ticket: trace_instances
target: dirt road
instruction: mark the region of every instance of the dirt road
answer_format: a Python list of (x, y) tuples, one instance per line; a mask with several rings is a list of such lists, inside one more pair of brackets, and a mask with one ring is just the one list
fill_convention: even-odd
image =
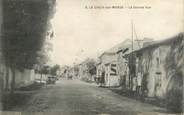
[(166, 114), (164, 109), (148, 104), (142, 103), (138, 101), (119, 95), (105, 88), (100, 88), (92, 84), (85, 83), (78, 80), (60, 80), (54, 85), (49, 85), (45, 86), (41, 89), (35, 94), (34, 94), (30, 100), (23, 105), (18, 107), (13, 108), (13, 110), (17, 111), (38, 112), (55, 112), (62, 113), (62, 115), (99, 115), (142, 115), (151, 114), (155, 115)]

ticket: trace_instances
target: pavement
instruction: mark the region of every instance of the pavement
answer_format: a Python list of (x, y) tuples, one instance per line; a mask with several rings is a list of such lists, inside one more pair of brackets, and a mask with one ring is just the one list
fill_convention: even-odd
[(78, 80), (70, 80), (62, 79), (58, 81), (53, 85), (46, 85), (42, 88), (38, 90), (37, 91), (36, 93), (32, 95), (30, 99), (23, 104), (19, 106), (15, 106), (11, 111), (26, 112), (38, 112), (51, 113), (49, 112), (57, 113), (61, 115), (149, 115), (166, 115), (171, 114), (173, 113), (168, 113), (166, 109), (149, 104), (143, 103), (139, 101), (117, 94), (106, 88), (101, 88), (93, 84), (86, 83)]

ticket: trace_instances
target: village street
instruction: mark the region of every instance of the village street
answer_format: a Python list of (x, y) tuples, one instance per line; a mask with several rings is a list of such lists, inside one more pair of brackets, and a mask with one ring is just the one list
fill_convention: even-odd
[(32, 97), (28, 102), (25, 102), (25, 104), (18, 107), (13, 108), (13, 110), (19, 111), (34, 112), (58, 112), (63, 114), (64, 115), (86, 115), (90, 114), (115, 115), (134, 115), (151, 114), (155, 115), (158, 113), (159, 115), (161, 114), (165, 114), (164, 109), (147, 104), (125, 97), (119, 95), (114, 93), (111, 91), (105, 88), (100, 88), (94, 85), (95, 84), (90, 84), (77, 80), (67, 80), (63, 79), (59, 81), (54, 85), (47, 85), (45, 86), (41, 89), (34, 95)]

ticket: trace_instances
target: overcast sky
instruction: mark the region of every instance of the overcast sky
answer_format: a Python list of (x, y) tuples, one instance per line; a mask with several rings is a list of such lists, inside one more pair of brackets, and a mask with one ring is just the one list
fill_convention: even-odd
[[(182, 31), (183, 13), (182, 5), (183, 0), (57, 0), (56, 12), (55, 16), (52, 21), (53, 29), (55, 32), (55, 37), (53, 41), (53, 46), (54, 50), (52, 54), (52, 62), (63, 65), (71, 65), (75, 62), (78, 63), (88, 57), (96, 57), (105, 50), (110, 48), (128, 38), (131, 38), (131, 19), (134, 23), (139, 40), (145, 37), (153, 38), (157, 40), (162, 39), (173, 36), (177, 34)], [(142, 6), (151, 6), (151, 9), (133, 9), (135, 10), (125, 8), (123, 9), (85, 9), (85, 5), (100, 6), (108, 6), (117, 5), (126, 7), (131, 5)]]

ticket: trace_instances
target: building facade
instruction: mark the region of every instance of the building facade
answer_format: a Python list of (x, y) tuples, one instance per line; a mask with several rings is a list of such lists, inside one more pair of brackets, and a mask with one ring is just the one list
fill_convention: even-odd
[(128, 57), (127, 59), (126, 55), (131, 53), (132, 52), (137, 50), (145, 46), (147, 46), (152, 43), (153, 43), (153, 39), (151, 38), (145, 38), (141, 40), (137, 40), (131, 41), (133, 40), (128, 39), (123, 42), (119, 48), (120, 49), (116, 52), (117, 54), (117, 69), (118, 75), (120, 78), (120, 83), (122, 87), (123, 88), (130, 89), (132, 88), (131, 83), (131, 79), (129, 73), (130, 73), (129, 70)]
[[(143, 94), (149, 97), (154, 97), (162, 99), (164, 99), (175, 92), (176, 93), (182, 93), (183, 87), (183, 78), (184, 72), (183, 68), (184, 64), (184, 34), (182, 33), (174, 37), (161, 41), (159, 41), (145, 47), (133, 52), (128, 55), (128, 60), (129, 74), (130, 80), (129, 78), (129, 83), (131, 83), (132, 87), (135, 85), (139, 87), (141, 87), (140, 94)], [(133, 79), (136, 79), (136, 84), (133, 83)], [(179, 99), (181, 95), (182, 94), (179, 94)]]
[(99, 63), (97, 65), (97, 78), (99, 78), (101, 85), (107, 87), (119, 86), (121, 84), (119, 84), (120, 82), (119, 81), (120, 79), (118, 75), (117, 74), (117, 56), (115, 52), (104, 52), (99, 58)]

